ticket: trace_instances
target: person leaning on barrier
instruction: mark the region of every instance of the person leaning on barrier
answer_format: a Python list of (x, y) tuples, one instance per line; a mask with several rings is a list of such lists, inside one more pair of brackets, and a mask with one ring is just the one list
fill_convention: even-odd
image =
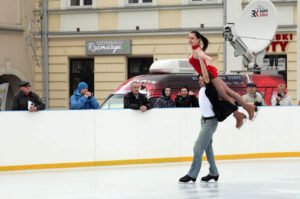
[(250, 104), (255, 104), (253, 105), (259, 106), (266, 105), (266, 104), (262, 96), (259, 92), (256, 91), (256, 84), (254, 83), (248, 83), (247, 86), (247, 94), (246, 94), (242, 96), (245, 101)]
[(171, 87), (169, 86), (167, 86), (162, 89), (162, 93), (158, 99), (157, 100), (155, 104), (155, 107), (158, 108), (164, 108), (175, 107), (175, 103), (171, 98)]
[(277, 87), (277, 96), (272, 99), (272, 105), (280, 106), (281, 105), (292, 105), (292, 101), (291, 97), (286, 94), (285, 89), (285, 85), (283, 84), (279, 84)]
[(150, 101), (148, 100), (146, 96), (140, 93), (139, 92), (139, 88), (140, 86), (138, 82), (132, 82), (130, 86), (131, 92), (127, 93), (124, 97), (124, 108), (128, 108), (136, 110), (140, 110), (143, 112), (144, 112), (152, 108), (152, 105)]
[(181, 86), (180, 91), (181, 92), (181, 96), (177, 96), (175, 100), (176, 107), (199, 107), (199, 103), (197, 98), (192, 91), (190, 91), (188, 86)]
[(84, 82), (80, 82), (78, 85), (78, 87), (74, 92), (70, 99), (70, 109), (97, 109), (99, 108), (99, 104), (95, 98), (92, 94), (92, 93), (88, 91), (88, 85)]
[(20, 87), (20, 91), (17, 94), (13, 99), (12, 108), (12, 110), (29, 110), (29, 112), (36, 112), (40, 110), (44, 110), (45, 109), (45, 105), (42, 101), (37, 94), (31, 91), (31, 86), (29, 82), (27, 81), (22, 81), (19, 86)]

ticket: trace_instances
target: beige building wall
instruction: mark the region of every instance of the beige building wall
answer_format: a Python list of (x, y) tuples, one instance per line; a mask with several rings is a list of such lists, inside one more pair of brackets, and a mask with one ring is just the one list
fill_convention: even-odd
[(292, 97), (293, 103), (293, 105), (297, 105), (297, 33), (293, 33), (293, 40), (289, 41), (288, 45), (286, 51), (287, 49), (287, 80), (288, 94)]
[(0, 8), (0, 47), (0, 70), (2, 70), (1, 76), (4, 70), (8, 73), (13, 73), (13, 71), (19, 71), (18, 73), (22, 74), (22, 76), (28, 80), (32, 80), (32, 69), (33, 69), (31, 57), (32, 56), (30, 47), (27, 46), (26, 39), (26, 32), (28, 28), (29, 20), (33, 18), (33, 14), (34, 2), (32, 1), (25, 2), (20, 0), (13, 0), (9, 1), (4, 1)]
[(55, 14), (53, 15), (49, 15), (48, 18), (48, 31), (51, 32), (58, 32), (60, 31), (60, 27), (61, 21), (60, 16), (59, 14)]
[[(127, 80), (127, 57), (153, 56), (154, 60), (173, 58), (188, 58), (191, 52), (191, 50), (188, 44), (187, 35), (180, 36), (151, 36), (121, 37), (115, 38), (111, 37), (101, 38), (73, 38), (49, 39), (49, 105), (49, 109), (65, 109), (69, 108), (69, 60), (72, 58), (92, 57), (85, 55), (85, 40), (93, 40), (128, 39), (132, 40), (132, 54), (128, 56), (94, 56), (94, 87), (96, 99), (101, 103), (120, 85)], [(217, 60), (211, 63), (216, 66), (219, 70), (222, 70), (222, 61), (221, 50), (223, 45), (221, 35), (207, 35), (211, 43), (207, 51), (209, 55), (217, 57)], [(38, 93), (42, 93), (42, 76), (40, 68), (36, 68), (35, 78), (36, 84), (36, 89)]]
[(7, 105), (8, 110), (11, 106), (11, 102), (13, 97), (19, 90), (18, 85), (21, 80), (31, 81), (34, 89), (34, 70), (32, 56), (32, 50), (27, 44), (26, 40), (27, 32), (29, 21), (33, 18), (34, 0), (23, 1), (21, 0), (12, 0), (8, 1), (2, 1), (0, 9), (0, 77), (0, 83), (8, 82), (10, 85), (8, 94)]
[(99, 13), (98, 17), (100, 18), (98, 20), (99, 24), (99, 31), (116, 30), (118, 30), (118, 13), (116, 12), (108, 12), (106, 13)]
[[(60, 9), (61, 0), (48, 0), (48, 9), (51, 10), (56, 9)], [(33, 0), (34, 2), (34, 10), (39, 10), (40, 8), (40, 0)]]
[(54, 9), (52, 10), (56, 9), (60, 9), (60, 0), (48, 0), (48, 9), (51, 9), (49, 10)]
[[(188, 58), (191, 50), (188, 44), (188, 34), (184, 35), (180, 34), (176, 35), (154, 36), (129, 36), (123, 37), (119, 36), (111, 37), (104, 37), (99, 35), (99, 37), (87, 37), (74, 38), (70, 37), (60, 38), (49, 38), (49, 96), (51, 109), (62, 109), (69, 108), (69, 60), (72, 58), (86, 58), (85, 51), (85, 40), (91, 40), (130, 39), (132, 42), (132, 54), (128, 56), (94, 56), (95, 78), (94, 89), (97, 100), (101, 103), (122, 83), (127, 79), (127, 57), (146, 57), (153, 56), (153, 60), (173, 58)], [(119, 24), (119, 0), (97, 0), (97, 8), (113, 8), (95, 12), (98, 16), (98, 31), (117, 31)], [(158, 9), (158, 25), (159, 29), (175, 29), (182, 28), (182, 9)], [(295, 104), (296, 92), (296, 46), (296, 34), (294, 34), (294, 39), (289, 44), (287, 48), (288, 66), (288, 85), (289, 93), (292, 97)], [(211, 64), (218, 68), (219, 72), (223, 72), (223, 41), (222, 34), (203, 34), (208, 37), (210, 44), (206, 54), (217, 58)], [(63, 14), (57, 13), (49, 13), (49, 32), (61, 32), (61, 19)], [(157, 6), (171, 6), (182, 5), (183, 0), (157, 0)], [(36, 67), (35, 79), (37, 91), (41, 94), (42, 90), (42, 78), (41, 69)], [(60, 9), (60, 0), (49, 0), (48, 8), (53, 10)], [(294, 21), (296, 22), (297, 15), (295, 13)], [(36, 7), (39, 0), (35, 0)]]
[(114, 8), (119, 7), (119, 0), (97, 0), (97, 7), (100, 8)]
[(294, 24), (297, 24), (297, 17), (298, 19), (297, 14), (297, 5), (294, 5)]
[(159, 28), (163, 29), (172, 28), (180, 28), (181, 26), (181, 10), (161, 10), (159, 13)]
[(182, 5), (182, 0), (157, 0), (157, 4), (158, 6), (162, 6), (177, 5)]

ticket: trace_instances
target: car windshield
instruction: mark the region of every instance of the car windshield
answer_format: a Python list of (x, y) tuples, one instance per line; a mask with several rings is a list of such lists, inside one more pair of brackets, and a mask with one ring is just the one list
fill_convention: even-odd
[(100, 109), (117, 109), (124, 108), (123, 102), (124, 94), (113, 94), (115, 95), (111, 95), (103, 104)]

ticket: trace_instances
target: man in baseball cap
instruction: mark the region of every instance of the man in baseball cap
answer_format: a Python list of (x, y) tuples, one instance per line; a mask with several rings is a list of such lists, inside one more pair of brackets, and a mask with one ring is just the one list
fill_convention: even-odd
[(256, 91), (257, 85), (254, 83), (252, 82), (247, 84), (247, 94), (243, 96), (244, 99), (247, 103), (256, 105), (257, 106), (266, 105), (266, 104), (262, 96), (259, 92)]

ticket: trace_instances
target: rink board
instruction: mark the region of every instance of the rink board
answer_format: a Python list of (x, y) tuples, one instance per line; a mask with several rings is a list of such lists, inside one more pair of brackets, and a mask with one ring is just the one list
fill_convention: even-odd
[[(14, 170), (73, 167), (111, 165), (151, 163), (172, 162), (191, 161), (193, 153), (193, 145), (199, 133), (201, 114), (199, 108), (184, 108), (182, 109), (153, 109), (145, 113), (132, 110), (92, 110), (72, 111), (68, 110), (44, 111), (33, 113), (18, 111), (0, 112), (1, 129), (0, 134), (0, 170)], [(239, 131), (234, 127), (235, 121), (231, 115), (225, 122), (220, 123), (214, 137), (213, 143), (216, 159), (235, 159), (281, 157), (300, 157), (300, 134), (299, 125), (300, 107), (296, 106), (288, 107), (262, 107), (255, 121), (248, 121)]]

